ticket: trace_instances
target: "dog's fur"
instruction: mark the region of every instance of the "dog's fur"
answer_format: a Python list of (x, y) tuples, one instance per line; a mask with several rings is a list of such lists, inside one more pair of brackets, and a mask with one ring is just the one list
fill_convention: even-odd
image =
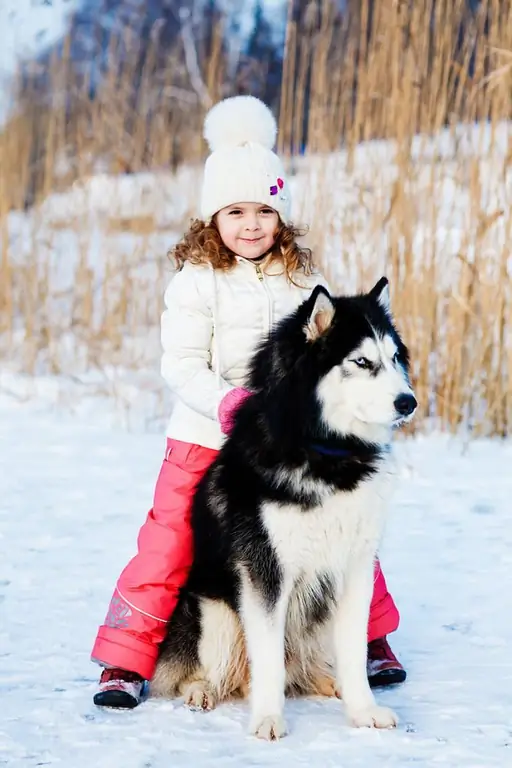
[(196, 490), (192, 512), (195, 559), (163, 643), (151, 687), (154, 695), (184, 695), (187, 704), (206, 710), (230, 696), (251, 694), (251, 732), (262, 738), (275, 739), (286, 733), (283, 715), (285, 693), (341, 694), (350, 720), (358, 726), (391, 727), (397, 723), (393, 711), (377, 706), (368, 684), (366, 666), (368, 616), (373, 584), (373, 567), (382, 529), (391, 473), (389, 446), (392, 428), (412, 417), (416, 404), (408, 378), (408, 353), (391, 319), (387, 281), (383, 278), (368, 294), (336, 298), (320, 287), (263, 342), (253, 359), (247, 384), (254, 393), (239, 409), (232, 432)]

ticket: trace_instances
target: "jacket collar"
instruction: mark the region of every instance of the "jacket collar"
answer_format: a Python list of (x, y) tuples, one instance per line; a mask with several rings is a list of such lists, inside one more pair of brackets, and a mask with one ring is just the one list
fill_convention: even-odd
[(245, 265), (255, 271), (258, 266), (266, 275), (273, 276), (284, 274), (284, 267), (279, 261), (275, 260), (264, 259), (256, 261), (235, 255), (238, 265)]

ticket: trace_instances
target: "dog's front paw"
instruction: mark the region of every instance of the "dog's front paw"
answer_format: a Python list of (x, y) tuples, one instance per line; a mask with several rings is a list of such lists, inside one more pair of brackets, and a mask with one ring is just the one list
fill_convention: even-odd
[(253, 721), (250, 729), (252, 734), (253, 734), (258, 738), (270, 741), (276, 741), (286, 734), (286, 725), (284, 719), (281, 715), (272, 715)]
[(347, 712), (348, 718), (351, 724), (356, 727), (363, 727), (384, 729), (388, 729), (396, 727), (398, 723), (398, 716), (389, 708), (376, 705), (372, 705), (359, 710)]
[(340, 688), (333, 677), (325, 675), (316, 677), (312, 682), (311, 689), (311, 694), (320, 696), (342, 698)]
[(217, 703), (215, 695), (211, 687), (205, 682), (196, 681), (188, 686), (184, 692), (184, 697), (185, 703), (190, 709), (197, 710), (208, 711), (214, 709)]

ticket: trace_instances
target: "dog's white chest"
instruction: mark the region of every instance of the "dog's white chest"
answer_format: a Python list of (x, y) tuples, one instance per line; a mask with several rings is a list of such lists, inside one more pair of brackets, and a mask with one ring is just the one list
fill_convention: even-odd
[(317, 574), (330, 574), (334, 577), (341, 577), (352, 559), (366, 551), (374, 551), (378, 544), (382, 530), (387, 481), (387, 476), (379, 476), (363, 483), (354, 492), (341, 492), (326, 499), (322, 506), (306, 512), (294, 505), (282, 506), (272, 504), (265, 507), (263, 517), (264, 523), (280, 563), (287, 574), (295, 578), (300, 576), (313, 579)]

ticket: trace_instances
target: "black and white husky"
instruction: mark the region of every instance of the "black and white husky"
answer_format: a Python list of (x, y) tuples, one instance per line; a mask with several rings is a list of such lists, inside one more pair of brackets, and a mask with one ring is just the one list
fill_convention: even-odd
[(336, 693), (343, 699), (348, 718), (354, 725), (384, 728), (395, 726), (398, 720), (392, 710), (377, 705), (368, 683), (366, 669), (368, 615), (373, 586), (373, 569), (385, 516), (386, 499), (392, 478), (389, 443), (392, 429), (411, 418), (417, 405), (408, 377), (408, 352), (391, 319), (387, 279), (382, 278), (368, 294), (336, 298), (320, 287), (290, 316), (281, 322), (257, 351), (251, 365), (247, 386), (255, 392), (239, 409), (231, 435), (197, 489), (191, 513), (196, 558), (167, 631), (151, 687), (154, 695), (183, 695), (190, 706), (207, 709), (232, 695), (250, 695), (250, 731), (261, 738), (275, 740), (286, 732), (283, 716), (285, 693)]

